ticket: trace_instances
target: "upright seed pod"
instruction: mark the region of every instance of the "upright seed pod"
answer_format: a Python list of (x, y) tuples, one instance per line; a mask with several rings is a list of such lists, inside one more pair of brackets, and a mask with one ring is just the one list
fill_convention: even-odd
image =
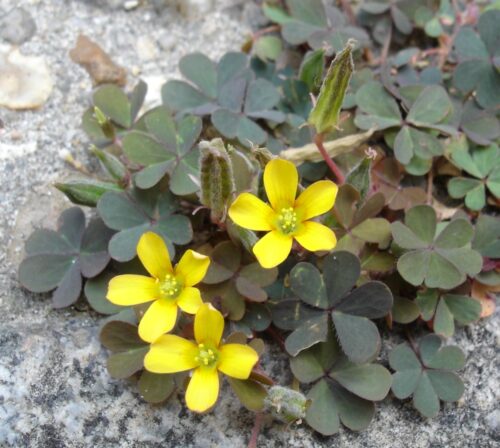
[(201, 190), (200, 199), (201, 203), (211, 209), (211, 218), (214, 223), (221, 223), (225, 218), (228, 204), (232, 197), (234, 190), (234, 177), (230, 158), (221, 139), (217, 138), (207, 142), (201, 142), (199, 146), (201, 150), (200, 167)]

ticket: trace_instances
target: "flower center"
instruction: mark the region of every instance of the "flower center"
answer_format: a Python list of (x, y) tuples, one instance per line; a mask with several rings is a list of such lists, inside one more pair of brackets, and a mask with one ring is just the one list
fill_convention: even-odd
[(215, 348), (210, 346), (202, 343), (198, 345), (198, 353), (195, 357), (195, 361), (202, 367), (215, 368), (217, 364), (219, 356), (218, 352)]
[(164, 279), (160, 284), (159, 288), (161, 294), (163, 298), (171, 299), (175, 299), (179, 295), (182, 290), (182, 283), (177, 280), (172, 274), (167, 274)]
[(287, 208), (282, 208), (279, 213), (277, 217), (277, 227), (284, 235), (288, 235), (296, 231), (298, 223), (297, 222), (297, 216), (292, 206)]

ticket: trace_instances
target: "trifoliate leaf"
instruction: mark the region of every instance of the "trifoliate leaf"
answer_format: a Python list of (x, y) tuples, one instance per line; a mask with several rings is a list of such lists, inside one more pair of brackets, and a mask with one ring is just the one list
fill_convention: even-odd
[(35, 231), (26, 242), (26, 257), (22, 262), (19, 268), (19, 280), (24, 287), (34, 292), (46, 292), (56, 289), (52, 295), (53, 307), (60, 308), (68, 306), (76, 302), (80, 295), (82, 287), (82, 277), (87, 278), (95, 277), (104, 270), (110, 259), (107, 249), (108, 243), (114, 232), (105, 226), (102, 220), (98, 219), (92, 220), (86, 228), (84, 212), (79, 208), (74, 207), (64, 211), (60, 216), (58, 222), (58, 230), (40, 229)]
[(439, 412), (440, 406), (439, 401), (458, 401), (464, 392), (464, 387), (462, 381), (453, 371), (463, 368), (465, 357), (459, 348), (454, 346), (441, 347), (442, 342), (438, 335), (427, 335), (419, 341), (419, 358), (413, 351), (408, 344), (404, 343), (393, 349), (389, 356), (389, 362), (392, 369), (396, 371), (393, 375), (392, 391), (397, 398), (404, 399), (413, 395), (413, 406), (424, 416), (430, 418), (435, 416)]
[(273, 309), (273, 319), (278, 326), (295, 330), (286, 338), (285, 345), (288, 352), (294, 356), (303, 350), (321, 341), (325, 341), (329, 330), (329, 313), (332, 318), (334, 328), (342, 349), (352, 362), (366, 362), (374, 357), (380, 346), (380, 339), (377, 328), (370, 319), (379, 318), (387, 314), (392, 306), (392, 295), (389, 289), (380, 282), (373, 281), (365, 283), (358, 288), (353, 288), (360, 274), (360, 260), (350, 252), (338, 251), (326, 257), (323, 264), (323, 279), (317, 269), (309, 263), (300, 263), (290, 273), (290, 282), (292, 290), (303, 304), (290, 302), (283, 302)]
[(469, 244), (473, 236), (473, 226), (466, 220), (461, 218), (453, 220), (447, 224), (437, 232), (437, 221), (435, 212), (432, 207), (423, 205), (414, 207), (408, 211), (405, 217), (405, 223), (395, 222), (391, 224), (392, 232), (395, 243), (400, 247), (407, 250), (398, 260), (397, 268), (402, 277), (414, 286), (422, 284), (432, 288), (452, 289), (465, 281), (467, 275), (473, 276), (480, 272), (482, 265), (482, 259), (479, 253), (469, 248)]
[(176, 213), (178, 209), (178, 203), (170, 192), (162, 192), (158, 189), (142, 190), (135, 189), (129, 192), (118, 193), (108, 192), (98, 202), (97, 210), (108, 227), (118, 231), (109, 242), (109, 252), (112, 258), (118, 261), (128, 261), (136, 257), (136, 246), (142, 234), (148, 231), (156, 232), (165, 240), (171, 257), (175, 256), (174, 244), (187, 244), (192, 238), (192, 230), (190, 221), (187, 217)]

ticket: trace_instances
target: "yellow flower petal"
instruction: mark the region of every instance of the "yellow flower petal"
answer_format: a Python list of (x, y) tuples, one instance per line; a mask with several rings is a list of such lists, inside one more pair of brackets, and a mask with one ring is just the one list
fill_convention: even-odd
[(258, 354), (253, 348), (247, 345), (239, 344), (224, 344), (219, 350), (220, 361), (218, 367), (220, 371), (229, 376), (240, 379), (247, 379), (258, 360)]
[(333, 231), (324, 225), (313, 221), (308, 221), (303, 223), (299, 232), (295, 235), (295, 239), (299, 242), (299, 244), (309, 251), (330, 250), (336, 246), (337, 240)]
[(274, 212), (270, 206), (255, 196), (249, 193), (242, 193), (237, 197), (228, 210), (229, 217), (238, 225), (251, 230), (260, 231), (268, 231), (272, 229), (272, 221), (274, 217)]
[(199, 307), (194, 320), (194, 332), (195, 338), (198, 344), (208, 342), (212, 344), (216, 347), (219, 345), (224, 328), (224, 319), (221, 313), (211, 305), (206, 303)]
[(177, 306), (174, 301), (163, 299), (158, 299), (146, 311), (139, 324), (139, 335), (145, 342), (153, 342), (165, 333), (169, 332), (175, 325), (177, 317)]
[(198, 352), (197, 346), (192, 342), (176, 335), (167, 334), (159, 337), (155, 342), (151, 344), (149, 352), (145, 355), (144, 364), (146, 370), (156, 373), (174, 373), (189, 370), (194, 368), (198, 365), (195, 359)]
[(279, 212), (282, 208), (292, 206), (295, 200), (298, 184), (298, 174), (297, 169), (293, 163), (282, 159), (272, 159), (265, 167), (263, 179), (266, 192), (270, 203), (275, 211)]
[(189, 409), (196, 412), (204, 412), (212, 407), (216, 403), (219, 392), (219, 377), (217, 369), (203, 368), (199, 368), (194, 370), (193, 374), (186, 391), (186, 403)]
[(191, 314), (196, 314), (199, 308), (203, 303), (199, 289), (192, 287), (185, 287), (177, 299), (177, 305), (185, 312)]
[(323, 180), (314, 183), (308, 187), (300, 194), (295, 203), (295, 207), (302, 221), (304, 221), (323, 214), (330, 210), (333, 206), (337, 195), (338, 189), (337, 185), (332, 182), (327, 180)]
[(137, 246), (137, 253), (143, 265), (152, 276), (158, 279), (163, 279), (167, 273), (172, 273), (172, 267), (168, 250), (163, 239), (158, 235), (152, 232), (146, 232), (141, 237)]
[(189, 249), (183, 255), (175, 268), (175, 275), (180, 277), (185, 286), (192, 286), (200, 282), (206, 274), (210, 263), (210, 259), (209, 257)]
[(110, 281), (108, 286), (107, 299), (111, 302), (118, 305), (127, 306), (139, 304), (154, 300), (159, 297), (159, 292), (156, 280), (150, 277), (139, 275), (127, 274), (113, 277)]
[(255, 244), (253, 248), (253, 252), (263, 268), (271, 268), (277, 266), (285, 260), (291, 251), (293, 239), (292, 236), (283, 235), (283, 234), (277, 231), (272, 231), (268, 233)]

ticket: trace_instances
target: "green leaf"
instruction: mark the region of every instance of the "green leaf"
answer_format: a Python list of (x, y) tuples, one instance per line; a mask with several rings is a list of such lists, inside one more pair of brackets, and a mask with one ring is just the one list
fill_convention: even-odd
[(420, 310), (416, 302), (406, 298), (398, 296), (394, 296), (394, 302), (392, 310), (392, 318), (396, 323), (406, 324), (414, 321), (418, 318), (420, 314)]
[(147, 343), (142, 340), (139, 336), (137, 326), (126, 322), (114, 320), (105, 324), (101, 330), (100, 335), (100, 340), (104, 347), (105, 347), (113, 352), (121, 352), (148, 347)]
[(431, 418), (437, 415), (440, 408), (439, 399), (426, 372), (423, 372), (420, 377), (418, 384), (413, 397), (413, 405), (423, 416)]
[(475, 233), (472, 243), (472, 248), (478, 251), (482, 256), (492, 258), (500, 258), (500, 218), (484, 214), (482, 214), (477, 218)]
[(248, 327), (251, 331), (260, 332), (264, 331), (270, 326), (271, 322), (271, 317), (270, 313), (268, 309), (265, 305), (258, 303), (250, 303), (246, 305), (246, 309), (245, 314), (239, 323)]
[(329, 323), (328, 320), (328, 314), (324, 313), (320, 313), (317, 317), (308, 319), (307, 321), (303, 323), (290, 334), (285, 341), (285, 348), (290, 355), (295, 356), (303, 350), (308, 348), (319, 342), (324, 342), (327, 340)]
[(464, 385), (460, 378), (454, 372), (441, 372), (429, 370), (427, 373), (431, 383), (436, 393), (441, 400), (450, 402), (459, 400), (464, 392)]
[(438, 291), (433, 289), (429, 289), (425, 291), (418, 291), (416, 301), (420, 310), (423, 320), (427, 321), (431, 320), (435, 313), (438, 301), (439, 295)]
[(332, 315), (333, 323), (342, 349), (351, 361), (357, 363), (364, 363), (374, 358), (380, 347), (380, 337), (377, 328), (374, 323), (364, 317), (354, 316), (333, 310)]
[(337, 126), (340, 111), (354, 66), (352, 58), (352, 47), (349, 42), (344, 49), (338, 53), (332, 62), (324, 80), (316, 103), (311, 112), (308, 119), (308, 123), (314, 126), (317, 133), (321, 134), (333, 130)]
[(255, 412), (261, 411), (264, 406), (264, 401), (267, 395), (266, 389), (260, 384), (250, 379), (244, 380), (228, 377), (229, 385), (230, 383), (232, 389), (242, 404), (249, 410)]
[(130, 127), (132, 123), (131, 105), (128, 98), (122, 90), (115, 85), (109, 84), (98, 88), (93, 95), (93, 104), (101, 110), (107, 117), (120, 126), (126, 128)]
[(279, 37), (275, 36), (262, 36), (254, 43), (253, 48), (254, 53), (261, 59), (265, 61), (270, 60), (276, 60), (282, 52), (283, 48), (282, 41)]
[(290, 366), (293, 374), (301, 383), (310, 383), (316, 381), (328, 373), (339, 356), (340, 352), (338, 345), (331, 334), (330, 334), (326, 342), (321, 342), (308, 349), (301, 352), (295, 357), (290, 359)]
[(309, 263), (297, 263), (290, 273), (290, 286), (293, 292), (295, 292), (302, 301), (310, 305), (318, 308), (327, 309), (330, 305), (326, 292), (326, 288), (319, 270)]
[(361, 316), (369, 318), (380, 318), (386, 315), (391, 309), (393, 302), (392, 294), (388, 287), (381, 282), (375, 281), (369, 281), (355, 289), (338, 304), (336, 305), (335, 309), (344, 313), (356, 316)]
[(131, 376), (143, 368), (143, 361), (145, 356), (149, 349), (149, 347), (144, 347), (142, 348), (133, 349), (118, 353), (112, 354), (107, 361), (107, 368), (111, 377), (117, 379), (123, 379)]
[(110, 239), (109, 249), (111, 256), (118, 261), (128, 261), (135, 257), (137, 244), (142, 234), (148, 231), (157, 232), (165, 241), (172, 259), (176, 253), (173, 244), (187, 244), (192, 238), (192, 231), (191, 224), (188, 218), (182, 215), (176, 214), (178, 205), (173, 196), (168, 192), (162, 192), (153, 189), (144, 191), (134, 190), (130, 193), (121, 193), (107, 192), (100, 200), (97, 207), (98, 211), (106, 225), (112, 229), (120, 231)]
[(325, 61), (325, 53), (323, 49), (320, 49), (313, 51), (306, 54), (301, 64), (299, 72), (299, 77), (307, 86), (310, 92), (314, 93), (318, 91), (322, 83)]
[(47, 292), (55, 289), (52, 298), (54, 308), (60, 308), (68, 306), (76, 302), (80, 295), (82, 287), (82, 277), (91, 278), (96, 276), (104, 270), (110, 259), (107, 249), (107, 245), (113, 233), (100, 219), (94, 219), (85, 227), (85, 216), (80, 208), (72, 207), (61, 214), (58, 221), (58, 232), (50, 231), (44, 229), (36, 230), (26, 242), (27, 257), (21, 262), (19, 269), (19, 280), (24, 287), (33, 292)]
[(96, 311), (102, 314), (109, 314), (107, 315), (115, 314), (123, 310), (125, 307), (116, 305), (107, 300), (106, 296), (109, 282), (115, 275), (109, 272), (104, 272), (90, 280), (85, 283), (84, 292), (87, 300), (92, 308)]
[(214, 98), (217, 94), (217, 74), (215, 65), (208, 57), (201, 53), (197, 52), (184, 56), (179, 62), (179, 69), (183, 76), (197, 86), (207, 97)]
[(338, 385), (327, 380), (321, 380), (308, 393), (307, 398), (311, 400), (311, 404), (306, 413), (306, 421), (312, 428), (324, 435), (332, 435), (339, 431), (339, 417), (343, 424), (352, 430), (358, 431), (366, 428), (369, 424), (374, 414), (374, 405), (370, 402), (358, 397), (342, 388)]
[(370, 243), (375, 243), (382, 245), (391, 239), (391, 225), (386, 219), (382, 218), (371, 218), (373, 219), (368, 219), (352, 229), (352, 235)]
[(318, 318), (323, 312), (314, 308), (307, 306), (298, 300), (282, 300), (272, 307), (273, 323), (279, 328), (286, 330), (294, 330), (300, 326), (304, 322), (308, 322), (309, 320)]
[(210, 111), (214, 109), (214, 99), (210, 98), (189, 84), (182, 81), (174, 80), (169, 80), (162, 88), (162, 100), (164, 104), (176, 111), (188, 111), (194, 113), (200, 111)]
[[(434, 210), (428, 206), (417, 206), (408, 211), (405, 218), (405, 225), (398, 223), (392, 223), (393, 238), (398, 246), (411, 250), (402, 255), (399, 259), (397, 265), (398, 270), (404, 279), (413, 285), (418, 286), (424, 282), (428, 287), (436, 288), (452, 289), (465, 281), (467, 275), (474, 276), (481, 270), (482, 260), (477, 252), (466, 247), (472, 238), (472, 227), (466, 220), (454, 220), (440, 233), (436, 233), (436, 216)], [(425, 245), (421, 244), (425, 241)]]
[(329, 303), (333, 306), (337, 304), (351, 291), (359, 277), (361, 269), (359, 259), (354, 255), (348, 252), (340, 251), (326, 256), (323, 265), (323, 277), (327, 292)]
[(138, 389), (143, 399), (149, 403), (155, 404), (160, 403), (168, 399), (172, 394), (175, 389), (174, 376), (169, 374), (159, 374), (150, 372), (145, 370), (142, 374), (138, 382)]
[(389, 94), (380, 83), (374, 81), (367, 83), (358, 90), (356, 94), (356, 102), (360, 112), (356, 114), (355, 123), (360, 129), (368, 129), (375, 127), (380, 130), (386, 129), (391, 127), (400, 126), (402, 119), (398, 105), (394, 99)]
[(355, 365), (349, 362), (335, 364), (329, 375), (346, 389), (358, 396), (367, 400), (375, 401), (379, 401), (385, 398), (391, 386), (392, 380), (389, 371), (380, 365), (374, 364)]
[(334, 434), (338, 432), (340, 427), (339, 411), (336, 398), (331, 388), (326, 380), (321, 380), (311, 389), (307, 395), (307, 399), (311, 400), (311, 404), (306, 412), (306, 421), (313, 429), (326, 436)]
[(435, 333), (441, 335), (445, 337), (449, 337), (453, 335), (455, 329), (453, 316), (448, 307), (445, 301), (441, 299), (438, 303), (435, 313), (434, 318), (433, 325)]
[(413, 394), (413, 405), (421, 414), (427, 417), (435, 416), (440, 409), (439, 399), (446, 401), (457, 401), (463, 393), (463, 384), (459, 377), (451, 371), (463, 367), (464, 357), (459, 347), (449, 346), (440, 348), (442, 342), (440, 338), (434, 335), (428, 335), (420, 340), (420, 355), (425, 364), (421, 363), (407, 344), (402, 344), (396, 347), (389, 355), (389, 361), (392, 369), (396, 370), (393, 379), (392, 389), (397, 398), (404, 399)]
[(417, 126), (424, 126), (428, 124), (436, 124), (443, 120), (448, 115), (452, 109), (452, 104), (445, 90), (440, 86), (435, 85), (424, 88), (412, 106), (407, 116), (407, 120)]
[(498, 89), (500, 78), (494, 59), (498, 48), (498, 30), (494, 24), (498, 17), (498, 11), (492, 10), (482, 14), (478, 24), (479, 36), (469, 27), (462, 27), (454, 42), (460, 62), (456, 68), (453, 77), (453, 84), (464, 93), (476, 90), (476, 99), (480, 106), (484, 108), (494, 107), (500, 100)]
[(206, 275), (203, 280), (204, 283), (209, 284), (215, 284), (220, 283), (229, 279), (235, 274), (241, 262), (241, 250), (230, 241), (224, 241), (217, 245), (210, 254), (211, 263)]

